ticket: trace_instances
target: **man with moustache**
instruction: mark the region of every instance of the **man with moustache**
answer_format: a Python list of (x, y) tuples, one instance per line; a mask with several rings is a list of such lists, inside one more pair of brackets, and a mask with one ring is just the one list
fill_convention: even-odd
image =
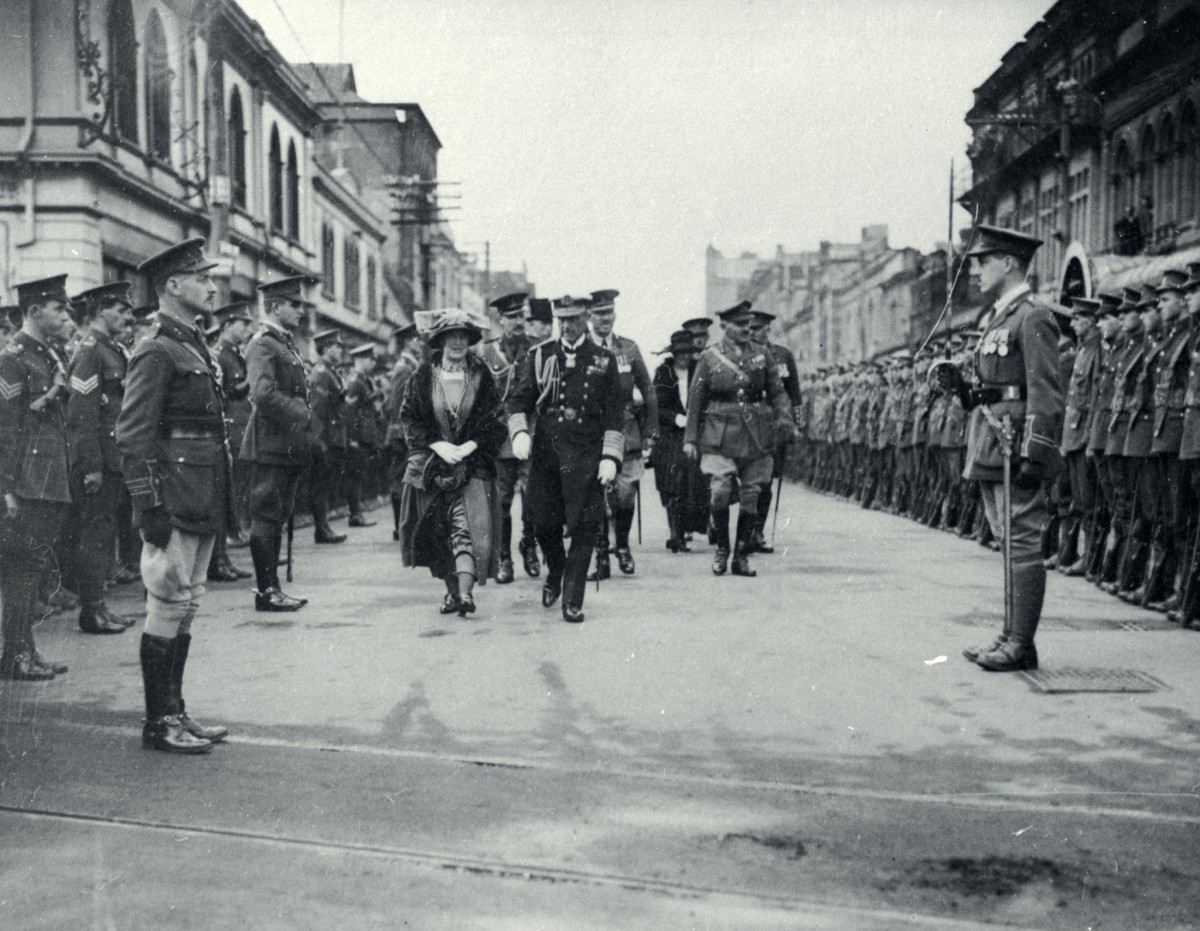
[(250, 548), (256, 579), (255, 611), (264, 612), (292, 612), (304, 606), (306, 599), (291, 597), (280, 590), (278, 567), (283, 531), (292, 516), (299, 479), (311, 461), (313, 440), (310, 434), (312, 414), (305, 368), (295, 346), (294, 335), (312, 305), (306, 294), (314, 281), (306, 276), (292, 276), (258, 286), (263, 299), (262, 326), (248, 344), (246, 358), (251, 413), (241, 445), (240, 457), (251, 464), (249, 512), (251, 520)]
[(142, 262), (138, 270), (148, 278), (157, 293), (159, 308), (155, 323), (131, 355), (122, 407), (116, 426), (116, 441), (123, 458), (123, 471), (143, 540), (141, 570), (147, 593), (147, 613), (140, 649), (146, 707), (143, 742), (146, 747), (174, 753), (203, 753), (227, 736), (227, 728), (204, 726), (189, 716), (180, 690), (192, 639), (191, 627), (199, 609), (216, 533), (223, 533), (231, 515), (231, 467), (218, 371), (193, 320), (212, 310), (217, 291), (208, 271), (216, 265), (204, 255), (205, 239), (193, 238), (179, 243)]
[(943, 389), (955, 390), (970, 411), (965, 476), (979, 481), (987, 520), (997, 534), (1002, 532), (1006, 493), (1003, 477), (1006, 443), (1012, 458), (1010, 541), (1013, 608), (1000, 635), (990, 645), (964, 650), (964, 656), (989, 672), (1036, 669), (1039, 664), (1034, 640), (1044, 600), (1046, 570), (1042, 562), (1040, 530), (1048, 515), (1043, 484), (1062, 467), (1059, 449), (1063, 415), (1063, 395), (1058, 344), (1059, 331), (1050, 309), (1034, 297), (1026, 279), (1030, 262), (1042, 241), (1018, 232), (981, 224), (966, 256), (981, 293), (994, 301), (991, 317), (976, 351), (975, 365), (980, 387), (972, 390), (954, 365), (938, 365), (938, 379)]

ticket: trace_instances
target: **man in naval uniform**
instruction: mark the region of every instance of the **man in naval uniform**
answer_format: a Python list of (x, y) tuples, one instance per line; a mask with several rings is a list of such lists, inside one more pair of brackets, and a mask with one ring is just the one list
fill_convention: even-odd
[[(561, 595), (564, 621), (581, 623), (587, 569), (604, 505), (604, 489), (615, 480), (624, 452), (624, 404), (615, 356), (588, 338), (588, 301), (566, 297), (556, 300), (553, 311), (560, 324), (560, 337), (537, 345), (525, 357), (517, 384), (507, 403), (509, 433), (515, 455), (521, 459), (530, 458), (529, 500), (531, 522), (546, 561), (547, 575), (542, 594), (542, 605), (550, 608)], [(564, 553), (563, 527), (570, 533), (570, 553)], [(531, 440), (529, 430), (530, 420), (537, 415), (537, 429)]]

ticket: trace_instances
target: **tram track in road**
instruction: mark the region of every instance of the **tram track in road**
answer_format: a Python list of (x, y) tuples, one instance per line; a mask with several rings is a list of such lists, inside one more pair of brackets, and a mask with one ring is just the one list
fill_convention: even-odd
[(829, 918), (818, 926), (901, 928), (993, 928), (1013, 925), (881, 908), (856, 907), (727, 887), (693, 884), (601, 870), (569, 869), (543, 864), (448, 853), (438, 850), (318, 839), (279, 833), (228, 828), (220, 826), (127, 818), (0, 804), (0, 816), (102, 829), (178, 836), (183, 835), (208, 836), (283, 850), (341, 854), (510, 881), (540, 882), (609, 888), (620, 891), (699, 901), (717, 898), (788, 912), (802, 912), (808, 922)]
[[(1200, 811), (1200, 792), (1159, 793), (1080, 790), (1072, 792), (1020, 793), (995, 792), (936, 794), (745, 778), (662, 770), (580, 766), (551, 760), (538, 760), (509, 756), (442, 753), (363, 744), (284, 739), (258, 735), (234, 735), (227, 739), (226, 744), (300, 752), (331, 753), (439, 764), (449, 766), (522, 770), (569, 776), (611, 778), (647, 783), (822, 797), (828, 798), (1043, 815), (1110, 818), (1177, 826), (1200, 826), (1200, 815), (1075, 801), (1085, 799), (1193, 800)], [(54, 720), (52, 727), (83, 731), (105, 731), (133, 741), (140, 739), (140, 729), (110, 725), (96, 725)], [(19, 722), (0, 721), (0, 727)]]

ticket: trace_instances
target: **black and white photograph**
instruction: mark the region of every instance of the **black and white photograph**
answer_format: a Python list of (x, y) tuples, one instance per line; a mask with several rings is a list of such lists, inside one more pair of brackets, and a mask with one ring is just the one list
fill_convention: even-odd
[(1020, 928), (1072, 931), (1184, 931), (1200, 924), (1200, 0), (0, 0), (0, 927), (13, 930), (744, 931)]

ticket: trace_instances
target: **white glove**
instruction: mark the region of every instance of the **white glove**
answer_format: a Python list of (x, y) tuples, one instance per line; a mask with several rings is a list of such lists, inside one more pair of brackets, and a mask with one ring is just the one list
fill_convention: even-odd
[(675, 414), (675, 425), (681, 429), (686, 428), (687, 423), (687, 419), (686, 415), (682, 414)]
[(457, 464), (463, 457), (460, 447), (445, 441), (438, 441), (429, 445), (432, 451), (448, 464)]
[(600, 483), (606, 486), (612, 483), (615, 479), (617, 475), (617, 464), (610, 459), (602, 459), (599, 464), (597, 475)]
[(469, 440), (458, 446), (458, 449), (460, 453), (460, 458), (464, 459), (468, 457), (478, 449), (477, 441)]
[(531, 450), (531, 438), (528, 432), (522, 431), (513, 438), (511, 443), (513, 452), (517, 459), (522, 460), (528, 460)]

